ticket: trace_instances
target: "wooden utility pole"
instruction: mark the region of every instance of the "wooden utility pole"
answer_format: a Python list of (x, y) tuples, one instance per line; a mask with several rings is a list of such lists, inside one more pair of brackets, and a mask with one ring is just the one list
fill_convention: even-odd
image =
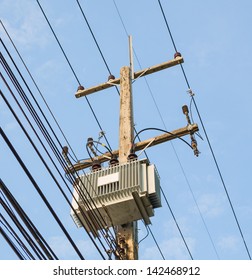
[[(132, 90), (131, 68), (126, 66), (121, 68), (120, 75), (120, 110), (119, 133), (119, 164), (127, 163), (130, 152), (134, 136), (133, 126), (134, 128), (133, 113)], [(137, 230), (137, 222), (132, 222), (117, 227), (117, 241), (120, 247), (124, 250), (125, 254), (125, 258), (129, 260), (133, 260), (138, 259), (138, 253)]]
[[(130, 62), (131, 67), (122, 67), (120, 71), (120, 78), (115, 78), (97, 86), (86, 89), (80, 88), (75, 95), (78, 98), (102, 90), (109, 88), (113, 86), (120, 85), (120, 109), (119, 132), (119, 150), (112, 151), (111, 153), (106, 153), (96, 158), (101, 162), (108, 161), (111, 154), (117, 156), (119, 155), (119, 164), (123, 164), (128, 161), (128, 157), (131, 152), (132, 144), (134, 137), (134, 130), (132, 92), (132, 79), (136, 79), (143, 76), (183, 63), (183, 59), (178, 52), (173, 59), (164, 63), (147, 68), (133, 73), (132, 61)], [(131, 222), (126, 224), (116, 226), (116, 235), (118, 247), (124, 255), (124, 259), (130, 260), (134, 260), (138, 259), (138, 245), (137, 222)], [(196, 124), (192, 124), (188, 122), (186, 127), (175, 130), (170, 133), (166, 133), (156, 137), (143, 141), (134, 144), (134, 151), (141, 150), (147, 146), (150, 147), (161, 143), (167, 141), (190, 134), (191, 138), (194, 132), (198, 131), (198, 127)], [(69, 169), (69, 172), (75, 172), (85, 168), (91, 166), (92, 160), (78, 163), (73, 166), (73, 170)]]

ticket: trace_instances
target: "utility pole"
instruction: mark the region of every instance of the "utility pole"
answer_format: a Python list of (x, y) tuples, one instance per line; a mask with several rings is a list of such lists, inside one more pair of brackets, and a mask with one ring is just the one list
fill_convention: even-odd
[[(128, 162), (128, 158), (132, 146), (132, 142), (134, 137), (134, 132), (133, 128), (134, 124), (133, 117), (132, 87), (132, 76), (130, 67), (125, 66), (121, 68), (120, 75), (120, 111), (119, 134), (119, 162), (120, 164)], [(119, 245), (124, 249), (123, 247), (126, 246), (125, 250), (126, 252), (126, 259), (133, 260), (138, 259), (137, 221), (129, 223), (117, 227), (117, 241)]]
[[(119, 130), (119, 150), (112, 151), (112, 155), (119, 156), (119, 164), (127, 163), (129, 155), (131, 154), (132, 145), (134, 137), (133, 105), (132, 98), (132, 79), (136, 79), (143, 76), (183, 63), (183, 59), (180, 53), (176, 53), (173, 59), (164, 63), (132, 73), (133, 69), (133, 63), (132, 58), (130, 62), (131, 67), (125, 66), (120, 69), (120, 78), (110, 77), (109, 81), (99, 85), (86, 89), (79, 87), (75, 95), (78, 98), (102, 90), (109, 88), (113, 86), (120, 85), (120, 107)], [(115, 226), (116, 232), (117, 245), (125, 255), (125, 259), (130, 260), (134, 260), (138, 259), (138, 244), (137, 221), (133, 221), (125, 224)], [(192, 139), (194, 133), (199, 130), (197, 124), (192, 124), (188, 121), (187, 126), (168, 133), (163, 134), (154, 138), (139, 142), (134, 145), (134, 151), (140, 150), (144, 148), (148, 145), (148, 147), (186, 135), (190, 134)], [(73, 170), (69, 167), (70, 172), (75, 172), (93, 165), (91, 160), (75, 164)], [(108, 161), (108, 157), (111, 157), (111, 153), (106, 153), (96, 158), (101, 162)], [(197, 147), (195, 140), (193, 149), (196, 155)], [(188, 120), (188, 114), (186, 114)]]

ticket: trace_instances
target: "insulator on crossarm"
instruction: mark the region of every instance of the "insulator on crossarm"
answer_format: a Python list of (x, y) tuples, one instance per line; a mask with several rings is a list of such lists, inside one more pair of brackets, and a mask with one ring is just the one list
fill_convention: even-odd
[(81, 85), (79, 85), (77, 89), (77, 91), (86, 89)]
[(174, 59), (179, 58), (177, 57), (182, 57), (181, 53), (180, 52), (176, 52), (174, 55)]
[(114, 80), (115, 78), (115, 76), (111, 74), (111, 75), (108, 76), (108, 81)]

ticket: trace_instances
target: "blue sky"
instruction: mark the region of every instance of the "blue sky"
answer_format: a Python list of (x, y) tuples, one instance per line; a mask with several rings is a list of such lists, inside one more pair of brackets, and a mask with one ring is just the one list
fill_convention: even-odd
[[(183, 65), (205, 126), (248, 247), (252, 253), (252, 202), (251, 175), (252, 141), (251, 118), (251, 61), (250, 52), (252, 48), (251, 25), (251, 2), (247, 0), (237, 1), (161, 1), (177, 47), (184, 57)], [(195, 108), (192, 106), (193, 119), (199, 126), (204, 142), (198, 138), (198, 147), (201, 153), (197, 159), (192, 152), (182, 141), (177, 140), (150, 148), (147, 153), (152, 163), (156, 165), (161, 178), (161, 185), (189, 247), (194, 259), (247, 259), (248, 256), (215, 165)], [(74, 94), (78, 85), (36, 2), (29, 0), (0, 0), (0, 16), (60, 125), (79, 159), (88, 157), (85, 146), (87, 137), (97, 138), (100, 130), (85, 100), (75, 98)], [(188, 89), (180, 67), (174, 67), (137, 80), (133, 85), (135, 127), (137, 131), (150, 126), (170, 130), (186, 126), (186, 121), (181, 109), (184, 104), (190, 105)], [(41, 4), (79, 79), (86, 88), (105, 82), (108, 76), (108, 72), (78, 7), (76, 1), (41, 0)], [(115, 1), (128, 34), (132, 35), (135, 54), (135, 71), (172, 59), (175, 52), (157, 0)], [(73, 259), (77, 257), (4, 142), (0, 138), (0, 155), (1, 177), (30, 217), (61, 259)], [(95, 259), (99, 257), (84, 230), (77, 229), (69, 215), (69, 208), (5, 104), (0, 99), (0, 112), (1, 126), (17, 150), (87, 259)], [(80, 2), (112, 73), (118, 78), (121, 66), (129, 65), (127, 35), (119, 17), (113, 1), (80, 1)], [(151, 228), (166, 259), (190, 259), (187, 251), (167, 206), (163, 200), (163, 207), (155, 211)], [(112, 148), (118, 149), (119, 98), (115, 88), (92, 94), (89, 99)], [(63, 144), (64, 140), (1, 27), (1, 36), (49, 119)], [(139, 246), (139, 259), (162, 259), (150, 234)], [(0, 259), (17, 259), (1, 236), (0, 243)], [(1, 81), (1, 89), (9, 99), (34, 141), (38, 142)], [(158, 135), (157, 131), (147, 131), (140, 136), (145, 139)], [(145, 238), (146, 228), (139, 222), (139, 239)]]

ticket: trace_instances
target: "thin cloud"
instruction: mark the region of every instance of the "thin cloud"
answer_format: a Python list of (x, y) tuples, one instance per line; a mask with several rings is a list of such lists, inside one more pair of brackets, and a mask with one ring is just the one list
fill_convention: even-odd
[[(35, 46), (43, 47), (47, 45), (49, 39), (45, 21), (41, 13), (37, 7), (26, 1), (4, 1), (1, 5), (1, 9), (3, 14), (7, 14), (11, 13), (13, 16), (13, 21), (6, 21), (3, 15), (2, 21), (11, 37), (12, 37), (13, 41), (24, 48), (28, 49), (32, 46), (37, 45)], [(1, 33), (5, 34), (4, 32), (1, 28)]]
[(218, 245), (219, 245), (221, 249), (226, 250), (234, 250), (236, 249), (238, 244), (239, 244), (239, 240), (238, 237), (231, 235), (223, 237), (218, 241)]
[[(75, 259), (79, 259), (71, 244), (69, 242), (64, 236), (54, 236), (50, 238), (49, 243), (52, 249), (60, 260), (64, 259), (66, 260)], [(75, 242), (77, 246), (82, 253), (84, 257), (84, 259), (87, 255), (90, 259), (94, 259), (101, 258), (97, 255), (97, 251), (94, 247), (89, 240), (77, 240)]]
[[(163, 256), (164, 254), (165, 259), (182, 260), (186, 260), (190, 259), (190, 257), (184, 243), (182, 239), (178, 237), (173, 237), (169, 239), (162, 241), (159, 245), (161, 249)], [(151, 247), (143, 248), (142, 255), (141, 253), (142, 257), (141, 259), (148, 260), (157, 260), (162, 259), (162, 257), (156, 245)], [(196, 243), (196, 240), (192, 238), (186, 238), (188, 247), (189, 247), (191, 252), (194, 248)]]
[[(224, 207), (223, 205), (225, 200), (224, 196), (223, 196), (216, 194), (211, 193), (207, 193), (200, 196), (197, 200), (198, 205), (201, 212), (205, 217), (214, 218), (215, 218), (221, 215), (224, 211)], [(198, 211), (195, 206), (194, 212), (195, 211)]]

